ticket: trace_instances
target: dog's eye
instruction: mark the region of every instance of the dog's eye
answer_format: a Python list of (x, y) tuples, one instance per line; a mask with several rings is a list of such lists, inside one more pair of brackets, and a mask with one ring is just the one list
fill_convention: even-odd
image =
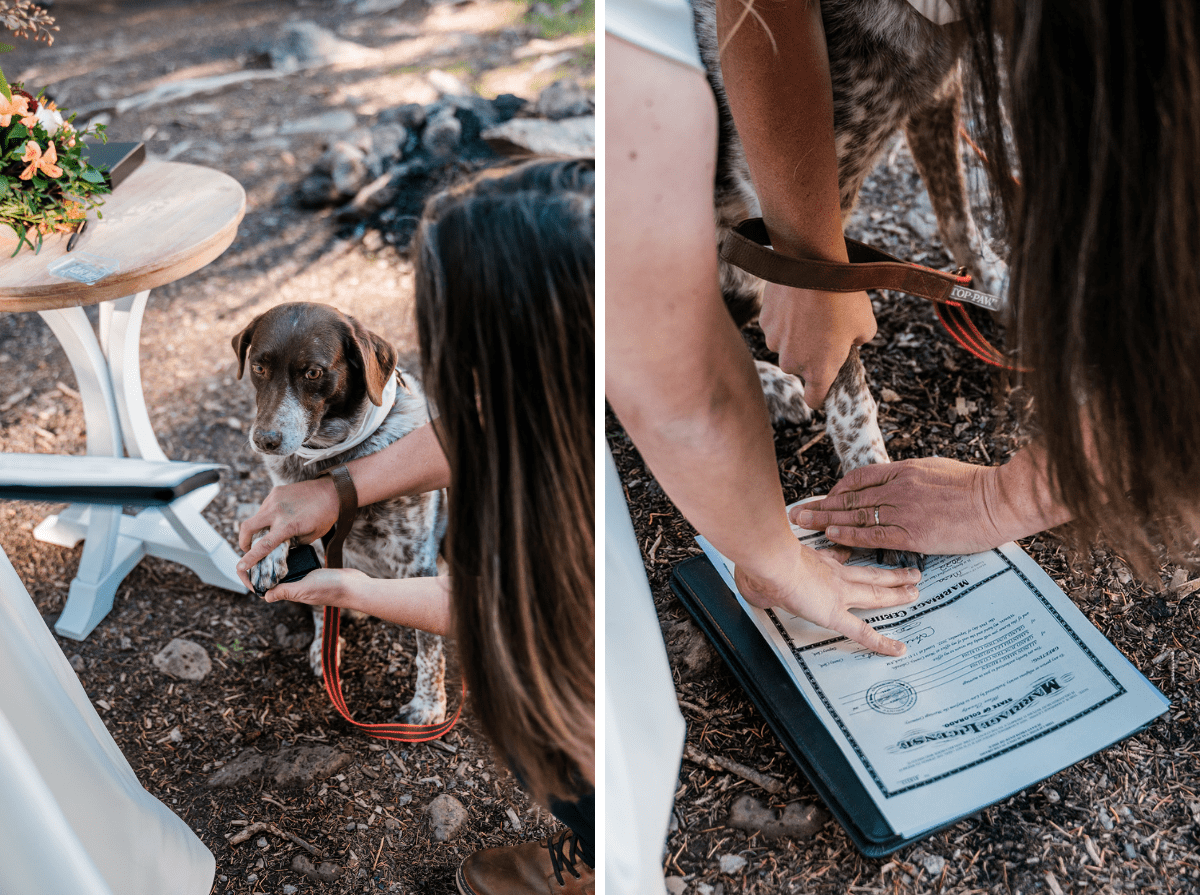
[(265, 372), (265, 368), (262, 364), (256, 363), (252, 363), (251, 368), (253, 374), (258, 375), (263, 375)]
[(307, 370), (304, 377), (309, 380), (316, 380), (320, 379), (324, 372), (319, 368), (314, 367)]

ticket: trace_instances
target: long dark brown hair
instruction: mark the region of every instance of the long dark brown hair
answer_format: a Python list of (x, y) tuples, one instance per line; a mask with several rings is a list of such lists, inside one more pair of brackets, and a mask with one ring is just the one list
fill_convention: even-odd
[(594, 163), (590, 160), (537, 161), (483, 174), (464, 186), (434, 198), (427, 206), (415, 240), (417, 323), (425, 382), (436, 416), (435, 427), (450, 464), (449, 519), (445, 553), (450, 568), (453, 622), (474, 711), (486, 734), (537, 798), (568, 798), (594, 784), (594, 476)]
[(981, 130), (1012, 248), (1010, 290), (1021, 357), (1034, 370), (1028, 378), (1048, 455), (1051, 486), (1076, 518), (1080, 535), (1102, 531), (1110, 545), (1146, 575), (1159, 565), (1161, 544), (1171, 559), (1184, 561), (1200, 529), (1200, 12), (1194, 0), (1031, 2), (972, 0), (963, 4), (972, 50), (974, 118)]

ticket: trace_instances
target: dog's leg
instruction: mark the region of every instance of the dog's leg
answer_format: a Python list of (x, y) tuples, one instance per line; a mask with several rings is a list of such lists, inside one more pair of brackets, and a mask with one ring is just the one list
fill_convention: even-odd
[(959, 132), (962, 97), (961, 77), (957, 69), (925, 108), (911, 116), (906, 125), (906, 134), (914, 162), (926, 186), (943, 243), (957, 265), (967, 268), (984, 292), (999, 296), (1003, 294), (1008, 267), (983, 239), (971, 214), (961, 157)]
[[(826, 427), (840, 462), (843, 474), (862, 466), (890, 462), (878, 424), (876, 403), (867, 386), (866, 374), (857, 349), (852, 350), (830, 389), (825, 402)], [(892, 565), (924, 567), (924, 557), (918, 554), (888, 550), (879, 552), (879, 561)]]
[(804, 383), (799, 377), (785, 372), (779, 367), (762, 360), (755, 360), (756, 367), (772, 423), (786, 422), (795, 425), (807, 424), (810, 420), (813, 413), (804, 400)]
[(445, 687), (445, 659), (443, 643), (440, 636), (417, 630), (416, 634), (417, 650), (415, 661), (417, 672), (413, 699), (399, 710), (399, 721), (408, 724), (438, 724), (446, 718), (447, 702)]

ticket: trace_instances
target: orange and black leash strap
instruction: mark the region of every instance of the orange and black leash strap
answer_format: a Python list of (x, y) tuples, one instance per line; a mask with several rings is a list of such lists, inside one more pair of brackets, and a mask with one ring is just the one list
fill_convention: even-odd
[(992, 311), (1000, 310), (1003, 303), (1000, 298), (971, 288), (972, 278), (963, 271), (951, 273), (903, 261), (883, 251), (846, 237), (848, 263), (788, 257), (770, 248), (770, 238), (762, 218), (753, 218), (740, 223), (727, 234), (720, 246), (720, 256), (727, 262), (765, 280), (786, 286), (833, 292), (856, 292), (871, 289), (886, 289), (918, 296), (934, 302), (939, 319), (959, 345), (978, 358), (990, 364), (1010, 370), (1028, 372), (1028, 368), (1012, 365), (1004, 354), (988, 342), (968, 315), (964, 304), (971, 304)]
[[(359, 722), (352, 717), (343, 695), (338, 665), (338, 650), (341, 611), (335, 607), (325, 606), (324, 613), (322, 656), (325, 687), (332, 703), (344, 720), (368, 735), (381, 739), (410, 743), (424, 742), (440, 738), (450, 731), (460, 717), (466, 694), (464, 682), (462, 698), (454, 715), (441, 723), (424, 725), (397, 723), (383, 723), (371, 724)], [(327, 568), (343, 568), (342, 546), (353, 525), (358, 505), (357, 492), (348, 470), (343, 464), (328, 471), (336, 488), (339, 500), (339, 515), (337, 524), (325, 544)]]

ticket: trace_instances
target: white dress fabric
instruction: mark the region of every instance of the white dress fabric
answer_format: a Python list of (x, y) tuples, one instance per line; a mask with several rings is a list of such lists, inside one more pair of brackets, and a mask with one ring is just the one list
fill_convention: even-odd
[(213, 855), (179, 817), (144, 789), (93, 707), (74, 672), (43, 621), (6, 555), (0, 550), (0, 694), (0, 853), (0, 895), (209, 895), (216, 867)]
[(661, 895), (666, 891), (661, 863), (678, 779), (685, 732), (657, 615), (614, 461), (606, 450), (605, 495), (604, 737), (605, 788), (604, 892), (625, 895)]

